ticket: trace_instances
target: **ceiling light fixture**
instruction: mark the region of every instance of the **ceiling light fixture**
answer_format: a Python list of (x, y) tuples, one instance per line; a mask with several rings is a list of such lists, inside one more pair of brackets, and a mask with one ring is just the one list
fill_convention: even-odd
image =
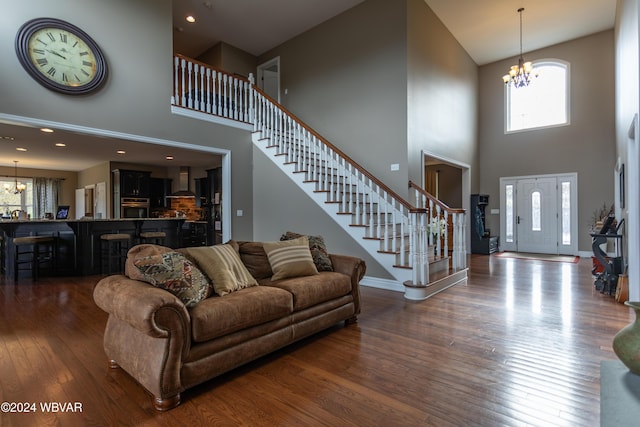
[(48, 133), (52, 133), (55, 131), (49, 128), (42, 128), (40, 130), (43, 132)]
[(17, 169), (17, 165), (18, 161), (14, 160), (14, 169), (15, 167), (14, 177), (15, 181), (14, 188), (10, 188), (12, 187), (8, 184), (5, 184), (4, 188), (6, 193), (20, 194), (24, 192), (26, 189), (26, 184), (19, 182), (18, 183)]
[(524, 60), (522, 50), (522, 13), (525, 9), (522, 7), (517, 10), (520, 15), (520, 55), (518, 59), (518, 64), (512, 66), (507, 74), (503, 76), (503, 80), (506, 85), (511, 84), (516, 88), (525, 87), (529, 85), (532, 79), (538, 76), (538, 73), (533, 69), (533, 65), (531, 61), (525, 62)]
[(188, 15), (185, 19), (186, 21), (190, 23), (194, 23), (196, 22), (196, 18), (194, 16), (190, 15)]

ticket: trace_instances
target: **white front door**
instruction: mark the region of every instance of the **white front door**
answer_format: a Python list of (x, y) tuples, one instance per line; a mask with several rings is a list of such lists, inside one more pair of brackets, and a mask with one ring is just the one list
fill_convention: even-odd
[(557, 209), (556, 179), (555, 178), (538, 178), (518, 180), (517, 185), (516, 220), (518, 240), (518, 251), (523, 252), (557, 254), (558, 250), (557, 244), (558, 240)]
[(501, 198), (501, 250), (522, 252), (577, 255), (577, 174), (564, 174), (562, 175), (550, 175), (504, 178), (500, 178)]

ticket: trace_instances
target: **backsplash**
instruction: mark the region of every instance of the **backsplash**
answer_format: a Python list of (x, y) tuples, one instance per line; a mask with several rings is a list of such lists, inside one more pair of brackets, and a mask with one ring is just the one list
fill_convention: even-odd
[(177, 211), (179, 215), (183, 214), (187, 220), (192, 220), (196, 221), (201, 219), (203, 214), (203, 209), (196, 205), (196, 199), (192, 197), (176, 197), (170, 199), (170, 207), (164, 210), (163, 217), (172, 217), (176, 216)]

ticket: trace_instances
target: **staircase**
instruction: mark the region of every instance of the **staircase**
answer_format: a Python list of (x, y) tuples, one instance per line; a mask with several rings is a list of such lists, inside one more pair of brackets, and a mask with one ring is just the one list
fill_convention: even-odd
[(205, 65), (183, 57), (176, 57), (174, 63), (175, 87), (171, 103), (175, 105), (225, 117), (253, 127), (252, 140), (257, 147), (397, 281), (403, 285), (406, 299), (421, 300), (458, 283), (466, 283), (465, 214), (462, 210), (450, 209), (411, 182), (409, 192), (413, 200), (409, 202), (388, 187), (264, 93), (253, 85), (252, 77), (247, 81), (236, 76), (231, 76)]

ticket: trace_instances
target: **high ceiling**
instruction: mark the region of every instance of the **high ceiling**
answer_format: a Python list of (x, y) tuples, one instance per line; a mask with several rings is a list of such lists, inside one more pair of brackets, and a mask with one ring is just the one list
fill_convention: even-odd
[[(424, 0), (479, 66), (517, 55), (519, 50), (519, 17), (517, 9), (523, 6), (523, 48), (525, 52), (613, 28), (615, 16), (616, 0)], [(293, 37), (358, 4), (363, 0), (198, 0), (173, 0), (174, 28), (174, 46), (177, 52), (193, 57), (197, 56), (221, 40), (255, 55), (259, 55)], [(191, 25), (184, 20), (187, 15), (195, 16), (197, 21)]]
[[(526, 52), (614, 27), (616, 0), (424, 0), (478, 65), (482, 65), (503, 59), (517, 56), (519, 51), (519, 24), (518, 7), (525, 7), (523, 18), (523, 51)], [(222, 40), (247, 52), (258, 55), (362, 2), (364, 0), (173, 0), (174, 49), (193, 58)], [(187, 150), (154, 146), (153, 153), (157, 153), (158, 160), (150, 158), (148, 144), (119, 140), (106, 144), (103, 138), (62, 131), (47, 136), (33, 128), (0, 123), (0, 137), (7, 136), (15, 137), (14, 141), (0, 140), (0, 166), (13, 166), (13, 160), (19, 160), (19, 167), (73, 170), (81, 170), (107, 160), (160, 164), (166, 163), (164, 156), (170, 154), (176, 158), (171, 164), (197, 166), (202, 164), (203, 154)], [(51, 142), (64, 142), (68, 145), (63, 150), (52, 147)], [(128, 152), (126, 159), (114, 152), (116, 146)], [(190, 24), (183, 19), (188, 15), (196, 16), (196, 23)], [(24, 146), (30, 150), (25, 153), (16, 153), (15, 146)], [(204, 159), (210, 165), (212, 160)]]

